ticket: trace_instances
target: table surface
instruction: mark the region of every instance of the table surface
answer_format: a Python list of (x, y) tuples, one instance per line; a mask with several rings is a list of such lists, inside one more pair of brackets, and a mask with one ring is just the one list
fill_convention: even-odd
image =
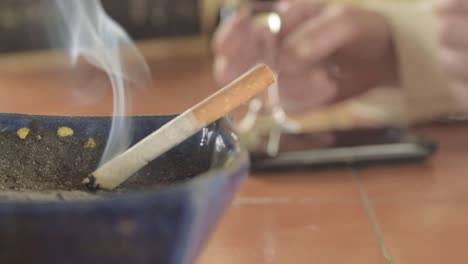
[[(345, 168), (337, 170), (307, 171), (276, 174), (252, 175), (248, 178), (217, 228), (199, 260), (199, 264), (228, 263), (359, 263), (363, 264), (394, 263), (468, 263), (468, 180), (466, 170), (468, 166), (468, 125), (431, 125), (417, 130), (437, 140), (439, 144), (439, 150), (431, 160), (420, 163), (373, 167), (361, 169)], [(111, 110), (111, 97), (108, 90), (80, 90), (80, 84), (74, 89), (65, 89), (59, 73), (8, 75), (0, 73), (0, 112), (82, 115), (109, 114)], [(167, 114), (180, 112), (217, 89), (211, 77), (211, 68), (209, 60), (195, 57), (152, 62), (154, 86), (148, 90), (134, 91), (134, 114)], [(101, 87), (104, 79), (97, 77), (91, 81)], [(94, 100), (88, 100), (90, 91)]]

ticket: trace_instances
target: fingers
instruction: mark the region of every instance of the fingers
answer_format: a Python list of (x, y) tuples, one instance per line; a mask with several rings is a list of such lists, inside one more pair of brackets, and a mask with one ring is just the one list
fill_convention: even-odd
[(225, 85), (233, 80), (242, 74), (254, 65), (257, 61), (257, 54), (250, 52), (246, 52), (241, 56), (224, 56), (220, 55), (215, 57), (213, 69), (214, 73), (215, 79), (220, 85)]
[(437, 30), (440, 49), (440, 60), (442, 68), (445, 72), (450, 81), (451, 85), (459, 87), (461, 86), (468, 87), (468, 0), (437, 0), (435, 10), (437, 14)]
[(249, 44), (255, 40), (255, 30), (253, 24), (249, 15), (247, 11), (242, 10), (237, 14), (232, 15), (226, 19), (223, 23), (218, 29), (214, 36), (213, 41), (213, 49), (215, 54), (232, 55), (237, 54)]
[(278, 8), (278, 12), (281, 17), (282, 24), (280, 33), (279, 34), (279, 38), (282, 39), (294, 30), (298, 26), (306, 20), (311, 17), (318, 15), (323, 10), (324, 6), (323, 1), (315, 0), (284, 0), (279, 3)]
[(460, 105), (461, 110), (468, 111), (468, 84), (465, 82), (454, 81), (449, 88), (452, 93), (453, 94), (456, 101), (455, 102), (459, 107)]
[(457, 81), (466, 83), (468, 87), (468, 53), (463, 53), (451, 50), (446, 49), (441, 51), (441, 55), (440, 58), (442, 66), (448, 77), (452, 79)]
[(226, 84), (234, 79), (256, 63), (258, 55), (259, 38), (257, 33), (258, 29), (254, 27), (248, 11), (243, 10), (236, 14), (231, 16), (220, 26), (213, 39), (213, 48), (215, 56), (213, 69), (215, 78), (218, 83), (222, 85)]
[(435, 3), (435, 12), (439, 14), (439, 15), (456, 14), (468, 14), (468, 1), (464, 0), (437, 0)]
[(441, 45), (447, 48), (450, 48), (468, 51), (468, 15), (466, 16), (455, 15), (446, 17), (440, 20), (437, 28), (439, 36), (439, 41)]
[(280, 103), (287, 112), (294, 113), (310, 111), (318, 107), (325, 105), (334, 99), (337, 93), (336, 81), (330, 79), (326, 71), (321, 68), (313, 68), (308, 73), (298, 76), (280, 75), (279, 81)]
[[(359, 28), (355, 26), (355, 20), (352, 13), (352, 8), (344, 6), (334, 8), (330, 8), (316, 17), (310, 18), (299, 27), (285, 39), (284, 46), (285, 56), (281, 56), (281, 63), (286, 66), (280, 70), (299, 72), (301, 67), (316, 64), (335, 53), (349, 42), (358, 34)], [(298, 64), (296, 60), (304, 62)], [(292, 66), (294, 64), (297, 66)]]

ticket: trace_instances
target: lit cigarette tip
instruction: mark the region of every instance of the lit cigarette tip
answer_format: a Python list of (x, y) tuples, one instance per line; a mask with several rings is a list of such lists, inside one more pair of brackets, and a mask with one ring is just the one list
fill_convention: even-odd
[(99, 185), (96, 185), (96, 180), (94, 176), (93, 175), (89, 175), (89, 176), (85, 178), (82, 182), (89, 190), (95, 190), (99, 188)]

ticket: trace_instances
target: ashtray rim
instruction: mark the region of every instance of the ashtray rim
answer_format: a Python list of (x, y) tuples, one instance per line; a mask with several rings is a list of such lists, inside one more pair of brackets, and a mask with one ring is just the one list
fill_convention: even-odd
[[(148, 200), (153, 199), (159, 196), (170, 195), (179, 192), (186, 192), (185, 188), (195, 188), (199, 185), (207, 184), (206, 182), (219, 177), (231, 177), (236, 178), (249, 172), (250, 164), (249, 153), (243, 144), (241, 144), (230, 120), (228, 116), (226, 116), (205, 127), (207, 127), (215, 123), (220, 124), (220, 133), (226, 133), (226, 136), (230, 137), (232, 141), (235, 145), (238, 158), (233, 159), (229, 166), (224, 166), (217, 168), (211, 168), (205, 172), (201, 173), (186, 181), (175, 184), (156, 190), (149, 190), (142, 192), (131, 192), (97, 199), (69, 201), (39, 200), (35, 201), (10, 200), (6, 201), (0, 201), (0, 207), (11, 205), (40, 205), (49, 206), (55, 204), (65, 204), (69, 207), (72, 206), (76, 207), (89, 206), (89, 204), (98, 205), (103, 205), (117, 202), (134, 203), (140, 203), (144, 200)], [(90, 115), (83, 116), (75, 115), (72, 116), (62, 115), (24, 114), (20, 113), (0, 113), (0, 117), (17, 117), (69, 119), (79, 118), (88, 119), (110, 119), (112, 116)], [(131, 118), (149, 118), (153, 117), (158, 118), (172, 118), (178, 115), (132, 115)]]

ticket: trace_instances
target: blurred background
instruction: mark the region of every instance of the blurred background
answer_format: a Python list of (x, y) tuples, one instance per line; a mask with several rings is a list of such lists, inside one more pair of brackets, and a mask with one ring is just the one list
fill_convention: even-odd
[[(64, 30), (67, 16), (73, 17), (78, 11), (70, 9), (64, 15), (57, 7), (57, 2), (50, 0), (6, 0), (0, 2), (0, 30), (2, 37), (0, 44), (0, 112), (70, 115), (110, 115), (114, 109), (111, 84), (105, 73), (86, 63), (72, 63), (64, 51), (74, 50), (70, 40), (76, 31), (81, 31), (79, 27), (72, 28), (71, 33)], [(102, 5), (107, 14), (117, 22), (129, 35), (145, 58), (152, 77), (149, 83), (140, 84), (140, 89), (131, 86), (127, 98), (127, 114), (133, 115), (160, 114), (172, 114), (181, 112), (218, 89), (220, 85), (213, 78), (212, 36), (220, 22), (236, 9), (242, 1), (238, 0), (125, 0), (118, 1), (103, 0)], [(311, 113), (300, 114), (294, 117), (313, 132), (307, 135), (288, 140), (286, 145), (296, 144), (304, 149), (334, 146), (340, 137), (320, 132), (338, 129), (369, 128), (385, 129), (383, 134), (387, 135), (387, 126), (402, 116), (400, 105), (401, 93), (394, 89), (374, 89), (360, 98), (314, 109)], [(272, 134), (263, 129), (267, 137), (258, 138), (256, 134), (248, 133), (242, 139), (250, 146), (264, 149), (270, 146)], [(129, 61), (125, 62), (126, 74), (141, 74), (142, 66), (132, 53)], [(373, 143), (399, 142), (404, 134), (391, 132), (388, 136), (383, 136)], [(367, 133), (356, 131), (352, 137), (355, 145), (365, 144), (354, 137), (368, 138)], [(464, 121), (464, 116), (452, 116), (439, 119), (445, 122)], [(247, 104), (235, 111), (240, 120), (248, 110)], [(133, 44), (124, 42), (123, 48)], [(275, 2), (271, 1), (254, 1), (259, 2)]]
[[(102, 1), (102, 3), (108, 13), (116, 20), (130, 33), (133, 38), (137, 40), (170, 37), (193, 36), (200, 34), (202, 31), (203, 24), (201, 15), (202, 7), (197, 1), (170, 1), (160, 0), (156, 1), (138, 0), (131, 0), (127, 1)], [(43, 29), (41, 26), (46, 18), (47, 19), (46, 1), (2, 1), (0, 8), (1, 26), (5, 38), (1, 44), (1, 51), (5, 53), (10, 52), (18, 52), (32, 50), (49, 48), (47, 34), (39, 34)]]
[[(132, 38), (141, 44), (149, 57), (168, 56), (168, 54), (206, 53), (209, 49), (209, 38), (218, 20), (222, 0), (123, 0), (119, 1), (103, 0), (102, 4), (109, 15), (114, 19), (129, 33)], [(30, 1), (26, 0), (8, 0), (0, 2), (0, 32), (2, 32), (2, 40), (0, 44), (0, 51), (3, 56), (21, 52), (43, 51), (51, 47), (51, 41), (55, 41), (47, 32), (44, 26), (52, 14), (47, 0)], [(150, 46), (154, 48), (150, 51), (146, 51)]]
[[(81, 63), (71, 66), (70, 58), (64, 53), (64, 49), (70, 48), (62, 31), (65, 26), (54, 1), (46, 0), (31, 1), (25, 0), (8, 0), (0, 2), (0, 30), (2, 37), (0, 44), (0, 112), (81, 115), (110, 114), (112, 110), (112, 97), (109, 80), (106, 76)], [(102, 4), (106, 12), (126, 30), (145, 58), (156, 84), (146, 84), (146, 89), (132, 89), (132, 110), (129, 114), (170, 114), (182, 111), (215, 90), (217, 86), (211, 77), (211, 36), (219, 20), (221, 0), (124, 0), (120, 1), (104, 0)], [(174, 76), (187, 76), (191, 85), (187, 88), (187, 82)], [(191, 91), (181, 99), (180, 90)], [(68, 10), (72, 16), (76, 10)], [(63, 89), (70, 86), (74, 89)]]

